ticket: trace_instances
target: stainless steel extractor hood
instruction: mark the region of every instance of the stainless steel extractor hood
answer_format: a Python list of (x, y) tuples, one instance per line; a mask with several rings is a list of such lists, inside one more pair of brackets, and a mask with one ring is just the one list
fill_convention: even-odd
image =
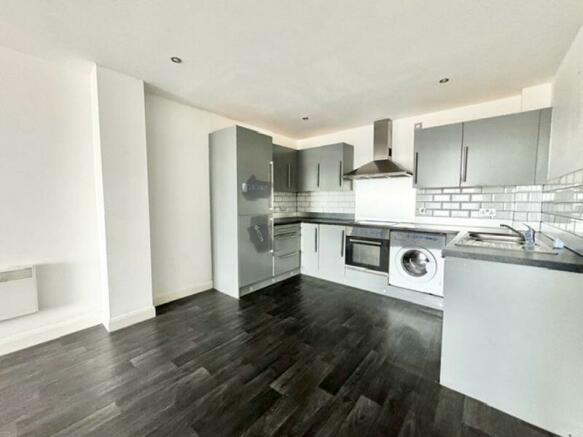
[(405, 177), (412, 176), (411, 172), (392, 161), (392, 120), (388, 119), (380, 120), (374, 122), (374, 134), (373, 157), (374, 161), (368, 163), (345, 175), (346, 178), (353, 179), (384, 178), (393, 177)]

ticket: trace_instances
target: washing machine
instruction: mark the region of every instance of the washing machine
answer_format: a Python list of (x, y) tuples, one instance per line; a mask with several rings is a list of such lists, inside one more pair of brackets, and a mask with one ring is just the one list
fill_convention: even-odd
[(446, 236), (442, 234), (406, 231), (391, 231), (390, 239), (389, 284), (394, 286), (439, 296), (443, 296), (444, 261), (441, 253), (446, 244)]

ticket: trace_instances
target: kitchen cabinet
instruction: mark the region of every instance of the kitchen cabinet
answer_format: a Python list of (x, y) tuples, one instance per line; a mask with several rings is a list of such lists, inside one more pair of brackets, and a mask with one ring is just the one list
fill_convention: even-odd
[(447, 187), (458, 186), (460, 181), (460, 156), (462, 145), (462, 123), (415, 130), (414, 181), (414, 185), (419, 188), (432, 187)]
[(319, 250), (318, 277), (335, 282), (342, 282), (344, 277), (345, 261), (345, 226), (323, 225), (319, 225)]
[(322, 225), (302, 223), (301, 230), (301, 273), (335, 282), (343, 283), (345, 268), (345, 226)]
[(301, 223), (301, 273), (312, 276), (318, 276), (319, 266), (319, 224)]
[(298, 154), (297, 150), (273, 144), (273, 149), (274, 185), (274, 192), (296, 192), (298, 187), (297, 184)]
[(276, 277), (282, 274), (295, 271), (300, 268), (300, 224), (292, 224), (288, 225), (279, 225), (275, 226), (274, 235), (274, 274)]
[(298, 191), (302, 192), (315, 191), (319, 189), (320, 169), (320, 153), (319, 148), (300, 150), (298, 154)]
[(547, 109), (531, 111), (443, 126), (415, 130), (415, 167), (414, 184), (420, 188), (469, 186), (510, 185), (527, 185), (545, 183), (550, 136), (551, 109)]
[(319, 147), (300, 150), (298, 156), (298, 191), (341, 191), (346, 189), (350, 189), (351, 185), (344, 180), (343, 175), (353, 170), (353, 157), (354, 155), (353, 146), (343, 143), (340, 143)]
[(521, 113), (473, 121), (464, 123), (463, 132), (462, 167), (461, 186), (506, 185), (523, 185), (534, 184), (538, 143), (540, 111), (531, 111)]

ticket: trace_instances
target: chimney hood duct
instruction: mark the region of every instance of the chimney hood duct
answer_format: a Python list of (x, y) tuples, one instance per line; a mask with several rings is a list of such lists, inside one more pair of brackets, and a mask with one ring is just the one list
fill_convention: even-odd
[(392, 120), (388, 119), (374, 121), (374, 136), (373, 159), (375, 160), (368, 163), (347, 174), (345, 177), (349, 179), (362, 179), (377, 178), (400, 177), (409, 177), (413, 174), (392, 161)]

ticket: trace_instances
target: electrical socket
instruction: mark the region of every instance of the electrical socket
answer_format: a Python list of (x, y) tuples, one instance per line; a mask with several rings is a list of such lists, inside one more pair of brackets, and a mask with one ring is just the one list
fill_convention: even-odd
[(481, 217), (485, 217), (494, 218), (496, 215), (496, 209), (492, 208), (481, 208), (479, 211), (479, 216)]

